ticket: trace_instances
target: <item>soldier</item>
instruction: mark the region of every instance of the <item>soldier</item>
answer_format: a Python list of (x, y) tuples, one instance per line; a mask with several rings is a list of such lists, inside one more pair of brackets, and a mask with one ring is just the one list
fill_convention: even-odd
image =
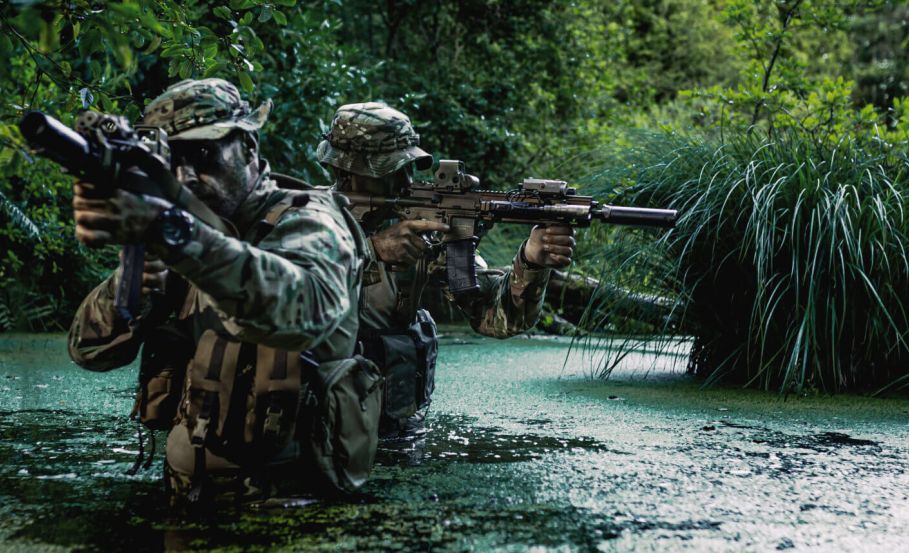
[[(409, 437), (420, 431), (434, 386), (434, 366), (437, 347), (435, 325), (430, 314), (420, 307), (421, 293), (425, 284), (446, 287), (444, 274), (439, 271), (430, 272), (427, 256), (428, 243), (422, 234), (449, 230), (447, 226), (437, 222), (413, 220), (397, 222), (392, 213), (373, 212), (376, 216), (361, 222), (377, 261), (367, 269), (360, 301), (360, 339), (366, 356), (378, 364), (387, 378), (381, 432), (384, 437)], [(432, 166), (432, 156), (419, 148), (419, 138), (406, 115), (381, 103), (372, 102), (342, 106), (337, 110), (328, 133), (317, 149), (318, 161), (334, 169), (336, 190), (397, 196), (411, 184), (413, 167), (424, 171)], [(466, 315), (475, 331), (488, 336), (506, 338), (530, 329), (538, 318), (551, 268), (570, 265), (574, 246), (573, 229), (567, 226), (534, 227), (515, 255), (511, 268), (505, 271), (489, 270), (479, 257), (477, 263), (481, 291), (468, 297), (447, 295)]]
[(353, 490), (363, 483), (374, 461), (382, 378), (373, 364), (354, 354), (360, 281), (366, 241), (348, 213), (339, 207), (331, 192), (296, 183), (303, 191), (280, 190), (258, 152), (258, 131), (265, 123), (271, 103), (252, 111), (233, 85), (221, 79), (185, 80), (172, 86), (147, 106), (143, 122), (167, 131), (176, 177), (230, 225), (232, 235), (222, 234), (181, 210), (120, 190), (108, 198), (92, 198), (88, 183), (76, 184), (74, 203), (77, 238), (90, 247), (143, 242), (160, 259), (145, 262), (142, 315), (129, 322), (119, 318), (113, 304), (119, 274), (111, 275), (82, 302), (70, 330), (69, 349), (73, 361), (90, 370), (107, 370), (131, 363), (143, 343), (139, 390), (133, 414), (152, 429), (168, 429), (165, 477), (173, 502), (198, 501), (230, 488), (244, 497), (261, 497), (282, 488), (284, 475), (296, 481), (320, 481), (330, 489)]

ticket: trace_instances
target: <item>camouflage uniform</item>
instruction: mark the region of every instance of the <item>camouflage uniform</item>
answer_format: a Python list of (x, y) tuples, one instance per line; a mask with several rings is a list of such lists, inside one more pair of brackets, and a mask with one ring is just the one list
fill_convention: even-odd
[[(367, 269), (360, 297), (360, 314), (361, 334), (399, 329), (413, 323), (416, 309), (420, 307), (417, 296), (423, 284), (442, 288), (451, 303), (455, 303), (468, 318), (473, 329), (481, 334), (498, 338), (507, 338), (528, 330), (536, 323), (542, 308), (545, 291), (551, 269), (531, 268), (523, 259), (523, 244), (510, 268), (504, 271), (488, 269), (486, 263), (478, 255), (476, 262), (480, 291), (456, 297), (448, 292), (444, 267), (423, 262), (405, 271), (389, 271), (382, 261), (374, 261)], [(421, 171), (431, 166), (433, 157), (418, 147), (419, 138), (406, 115), (381, 103), (348, 104), (339, 108), (331, 124), (330, 131), (318, 147), (317, 156), (320, 162), (351, 173), (378, 178), (386, 176), (413, 162)], [(387, 221), (378, 227), (363, 226), (368, 236), (388, 226)]]
[[(90, 370), (107, 370), (130, 363), (144, 342), (143, 363), (156, 364), (180, 374), (190, 361), (204, 332), (212, 330), (238, 342), (262, 346), (291, 351), (310, 350), (318, 362), (350, 357), (354, 351), (357, 328), (358, 288), (362, 265), (350, 227), (330, 191), (313, 189), (302, 192), (279, 189), (269, 173), (268, 164), (262, 161), (260, 181), (228, 223), (236, 236), (227, 236), (196, 221), (190, 242), (164, 258), (170, 270), (164, 294), (147, 298), (143, 314), (128, 325), (116, 315), (113, 305), (118, 274), (114, 274), (90, 293), (80, 306), (70, 330), (69, 349), (73, 361)], [(270, 105), (251, 111), (234, 86), (217, 78), (177, 83), (147, 107), (145, 122), (167, 129), (171, 140), (218, 139), (237, 128), (253, 132), (263, 125)], [(168, 437), (167, 462), (172, 484), (179, 492), (187, 489), (193, 473), (192, 452), (185, 415), (187, 407), (185, 396)], [(206, 450), (206, 466), (213, 472), (238, 468), (236, 464)], [(258, 362), (241, 348), (237, 364)], [(293, 445), (272, 460), (295, 456), (299, 448)]]

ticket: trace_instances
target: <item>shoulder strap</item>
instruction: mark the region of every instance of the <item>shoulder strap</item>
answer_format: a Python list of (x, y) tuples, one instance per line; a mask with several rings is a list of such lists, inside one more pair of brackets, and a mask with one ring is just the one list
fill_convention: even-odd
[(271, 206), (263, 218), (258, 222), (252, 244), (257, 245), (277, 224), (286, 211), (293, 207), (299, 207), (305, 205), (309, 200), (308, 194), (302, 193), (296, 193), (289, 190), (283, 198)]
[(332, 191), (332, 195), (338, 208), (341, 212), (354, 239), (358, 258), (360, 261), (361, 274), (364, 269), (375, 261), (371, 250), (368, 245), (366, 236), (362, 228), (349, 209), (350, 201), (341, 193)]
[(293, 206), (293, 196), (289, 194), (287, 196), (270, 208), (263, 219), (263, 221), (272, 227), (276, 226), (278, 221), (285, 212)]
[(314, 186), (301, 179), (280, 173), (271, 173), (271, 177), (276, 183), (279, 188), (306, 191), (314, 189)]

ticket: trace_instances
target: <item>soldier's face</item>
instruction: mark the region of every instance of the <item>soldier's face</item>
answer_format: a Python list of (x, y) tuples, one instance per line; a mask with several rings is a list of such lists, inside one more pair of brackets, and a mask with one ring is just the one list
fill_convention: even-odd
[(413, 182), (410, 168), (406, 167), (391, 174), (380, 178), (351, 174), (351, 191), (380, 195), (397, 195), (407, 191)]
[(218, 214), (224, 217), (231, 217), (246, 198), (257, 180), (259, 167), (258, 154), (238, 132), (219, 140), (205, 141), (197, 140), (175, 141), (171, 142), (172, 164), (177, 179)]

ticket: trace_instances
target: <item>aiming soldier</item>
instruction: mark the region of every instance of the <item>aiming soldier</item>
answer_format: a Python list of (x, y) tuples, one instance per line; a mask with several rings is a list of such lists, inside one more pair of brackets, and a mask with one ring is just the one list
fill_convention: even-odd
[(109, 277), (84, 300), (70, 329), (70, 355), (81, 367), (105, 371), (131, 362), (142, 348), (140, 385), (134, 414), (150, 428), (169, 429), (166, 452), (166, 480), (175, 500), (199, 501), (226, 487), (249, 497), (268, 495), (284, 484), (321, 482), (330, 489), (352, 490), (364, 483), (374, 459), (382, 379), (374, 364), (354, 354), (360, 280), (367, 250), (363, 234), (330, 192), (295, 183), (300, 190), (280, 189), (259, 152), (258, 132), (267, 119), (270, 102), (252, 111), (233, 85), (220, 79), (187, 80), (172, 86), (146, 107), (144, 123), (167, 131), (176, 178), (226, 222), (230, 233), (216, 231), (183, 210), (121, 190), (98, 198), (88, 182), (75, 185), (76, 237), (88, 246), (143, 243), (159, 259), (146, 262), (142, 312), (130, 322), (119, 316), (113, 305), (119, 274)]
[[(422, 291), (425, 285), (445, 287), (443, 268), (430, 263), (426, 234), (450, 230), (443, 223), (421, 220), (397, 221), (392, 212), (379, 209), (361, 222), (376, 261), (366, 270), (360, 302), (360, 338), (365, 355), (378, 364), (387, 378), (381, 432), (386, 437), (409, 436), (421, 429), (434, 386), (434, 370), (437, 347), (435, 324), (431, 315), (421, 304)], [(359, 192), (396, 197), (412, 185), (413, 169), (426, 170), (433, 164), (431, 155), (419, 148), (419, 137), (406, 115), (380, 102), (343, 105), (337, 110), (328, 133), (317, 148), (319, 162), (334, 168), (335, 188), (342, 192)], [(530, 329), (538, 318), (551, 268), (564, 267), (570, 264), (574, 245), (573, 230), (570, 226), (552, 225), (547, 227), (535, 227), (515, 255), (512, 266), (504, 271), (487, 269), (481, 258), (476, 259), (480, 288), (475, 294), (448, 296), (468, 318), (472, 327), (482, 335), (506, 338)]]

